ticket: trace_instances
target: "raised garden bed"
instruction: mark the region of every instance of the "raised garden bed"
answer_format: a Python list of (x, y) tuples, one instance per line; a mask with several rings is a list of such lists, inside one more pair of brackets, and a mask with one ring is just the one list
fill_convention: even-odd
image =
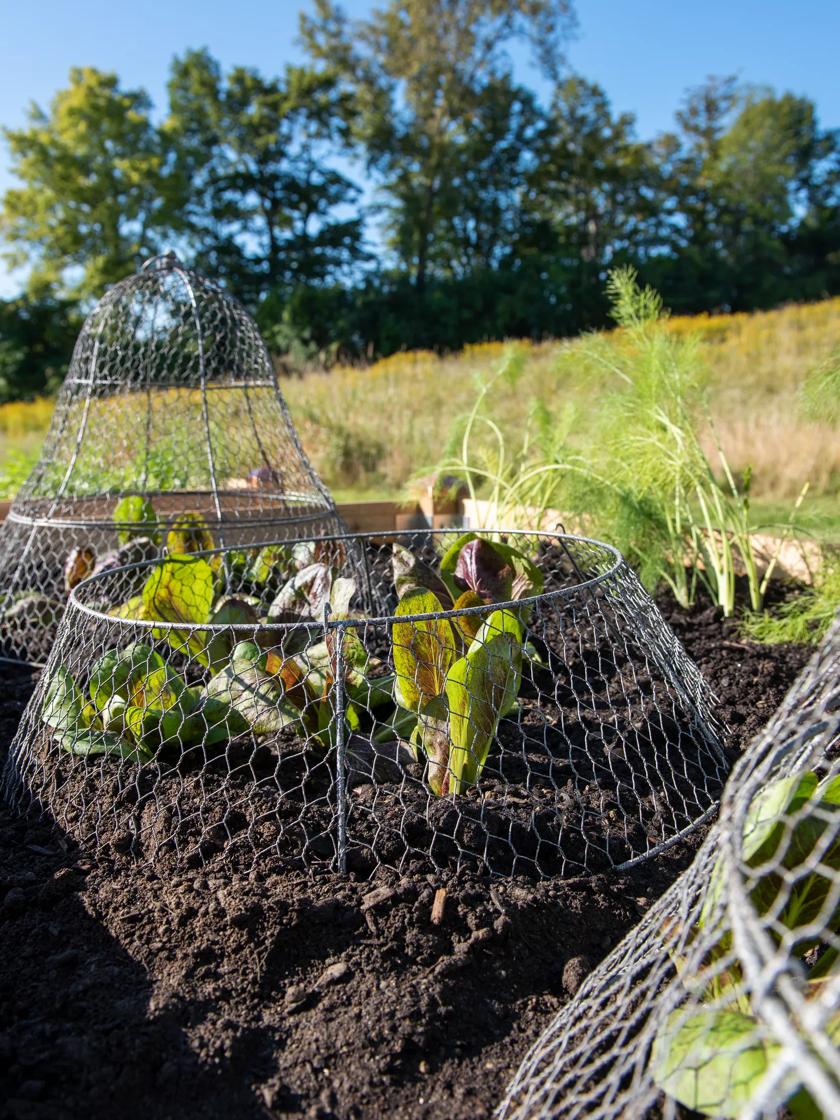
[[(5, 900), (0, 906), (4, 944), (16, 946), (0, 960), (0, 1094), (12, 1118), (236, 1117), (489, 1117), (521, 1056), (593, 965), (603, 957), (692, 858), (698, 836), (627, 872), (543, 882), (498, 879), (491, 889), (485, 877), (453, 883), (435, 873), (412, 887), (383, 872), (370, 883), (325, 873), (312, 878), (297, 871), (227, 875), (211, 868), (163, 878), (116, 852), (86, 859), (43, 826), (1, 812), (0, 868)], [(669, 612), (688, 651), (716, 686), (725, 679), (721, 716), (745, 733), (767, 719), (808, 656), (803, 647), (763, 647), (744, 642), (707, 612)], [(4, 745), (10, 740), (33, 684), (30, 675), (7, 674), (0, 715)], [(442, 923), (431, 923), (435, 891), (447, 886)]]
[[(427, 855), (412, 865), (353, 868), (338, 874), (324, 858), (304, 868), (292, 860), (240, 858), (223, 829), (192, 859), (119, 841), (110, 794), (87, 773), (85, 780), (104, 840), (94, 856), (78, 844), (77, 817), (56, 834), (42, 820), (0, 814), (0, 918), (5, 945), (16, 946), (0, 962), (0, 1053), (0, 1094), (11, 1117), (284, 1117), (489, 1117), (524, 1051), (580, 983), (693, 857), (704, 827), (632, 868), (541, 879), (527, 862), (511, 876), (468, 863), (430, 866)], [(735, 730), (727, 744), (733, 750), (769, 716), (807, 657), (804, 647), (754, 647), (712, 611), (678, 612), (662, 601), (663, 612), (723, 700), (717, 714)], [(0, 737), (8, 745), (35, 680), (26, 673), (10, 671), (0, 713)], [(71, 769), (87, 760), (63, 754)], [(189, 774), (178, 777), (188, 794)]]

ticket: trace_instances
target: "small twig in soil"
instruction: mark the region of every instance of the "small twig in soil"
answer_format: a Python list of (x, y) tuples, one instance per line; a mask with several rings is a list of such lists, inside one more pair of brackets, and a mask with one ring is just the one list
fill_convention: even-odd
[(492, 886), (489, 891), (491, 900), (502, 916), (506, 914), (506, 910), (495, 889)]
[(438, 888), (435, 894), (431, 914), (431, 920), (433, 925), (439, 925), (443, 919), (447, 893), (446, 888)]
[(258, 951), (255, 945), (251, 944), (249, 946), (252, 956), (256, 963), (255, 972), (255, 976), (257, 987), (261, 984), (271, 946), (267, 945), (263, 948), (262, 952)]

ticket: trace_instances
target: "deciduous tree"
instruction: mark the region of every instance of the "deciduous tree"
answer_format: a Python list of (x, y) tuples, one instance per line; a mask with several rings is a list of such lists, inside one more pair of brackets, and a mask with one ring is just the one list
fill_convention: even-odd
[(362, 254), (362, 217), (353, 207), (359, 191), (327, 157), (327, 145), (335, 144), (344, 127), (342, 97), (331, 74), (288, 66), (281, 78), (267, 79), (251, 68), (237, 67), (224, 76), (215, 60), (202, 50), (175, 60), (169, 85), (170, 113), (164, 128), (177, 153), (178, 172), (191, 184), (192, 200), (188, 208), (190, 239), (199, 262), (225, 274), (234, 289), (251, 302), (268, 290), (346, 278)]
[[(344, 86), (354, 94), (353, 137), (363, 146), (368, 167), (378, 174), (391, 246), (401, 266), (409, 271), (418, 289), (423, 290), (434, 256), (434, 244), (452, 222), (451, 185), (462, 167), (473, 124), (480, 119), (484, 102), (511, 71), (505, 48), (516, 39), (529, 39), (542, 68), (556, 75), (563, 64), (563, 44), (573, 25), (570, 0), (390, 0), (366, 19), (349, 21), (334, 0), (316, 0), (314, 16), (302, 18), (302, 37), (313, 59), (341, 74)], [(508, 134), (508, 127), (495, 131), (500, 138)]]
[(12, 170), (22, 184), (7, 190), (0, 213), (0, 230), (7, 245), (5, 256), (12, 266), (29, 266), (27, 289), (34, 297), (57, 292), (82, 299), (101, 292), (103, 286), (124, 276), (158, 248), (179, 224), (177, 202), (172, 194), (165, 147), (150, 117), (151, 102), (143, 89), (123, 90), (116, 75), (89, 68), (71, 70), (69, 86), (56, 94), (47, 111), (32, 104), (25, 127), (3, 132), (11, 152)]

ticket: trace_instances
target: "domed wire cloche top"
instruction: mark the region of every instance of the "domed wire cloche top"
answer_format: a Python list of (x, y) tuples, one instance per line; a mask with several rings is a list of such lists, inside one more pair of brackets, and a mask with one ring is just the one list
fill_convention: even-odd
[(273, 521), (277, 514), (302, 513), (300, 506), (332, 507), (331, 498), (304, 455), (276, 381), (269, 355), (255, 323), (240, 305), (209, 280), (184, 267), (172, 253), (149, 261), (138, 274), (116, 285), (93, 310), (81, 330), (41, 459), (19, 494), (14, 510), (45, 516), (103, 520), (99, 503), (79, 505), (78, 501), (103, 494), (191, 492), (208, 518), (222, 521), (226, 516)]
[[(79, 334), (41, 457), (15, 500), (0, 535), (0, 654), (31, 662), (30, 640), (20, 629), (42, 631), (45, 617), (52, 624), (69, 588), (64, 571), (71, 553), (84, 550), (76, 574), (86, 575), (112, 551), (141, 536), (163, 547), (168, 533), (185, 520), (208, 531), (219, 546), (280, 536), (318, 535), (342, 529), (333, 501), (302, 449), (256, 323), (237, 301), (169, 253), (149, 260), (137, 274), (115, 285), (93, 309)], [(126, 520), (141, 522), (142, 533), (126, 530)]]

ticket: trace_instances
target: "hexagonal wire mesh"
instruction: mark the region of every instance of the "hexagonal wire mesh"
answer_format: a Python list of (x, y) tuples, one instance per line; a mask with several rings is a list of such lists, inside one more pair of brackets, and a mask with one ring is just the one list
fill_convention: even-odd
[[(331, 498), (303, 452), (256, 324), (240, 305), (211, 282), (182, 266), (172, 254), (149, 261), (139, 273), (113, 287), (93, 310), (81, 330), (41, 456), (15, 500), (0, 533), (0, 651), (7, 659), (38, 663), (49, 651), (70, 585), (95, 568), (154, 557), (170, 531), (186, 518), (185, 529), (201, 543), (203, 526), (217, 544), (339, 532), (344, 528)], [(143, 534), (131, 533), (140, 524)]]
[(829, 1118), (840, 1114), (840, 706), (840, 617), (768, 727), (754, 740), (732, 774), (722, 801), (721, 814), (692, 865), (583, 985), (524, 1059), (497, 1114), (505, 1120), (562, 1120), (692, 1116)]
[(707, 686), (624, 561), (610, 546), (570, 535), (514, 534), (502, 539), (438, 531), (422, 534), (342, 536), (169, 558), (102, 573), (74, 588), (52, 654), (13, 743), (3, 784), (20, 806), (35, 802), (82, 844), (131, 851), (140, 859), (194, 863), (216, 857), (247, 866), (267, 853), (289, 865), (321, 863), (367, 875), (383, 865), (402, 870), (478, 866), (499, 874), (572, 875), (626, 865), (668, 844), (716, 805), (725, 775), (725, 760)]

